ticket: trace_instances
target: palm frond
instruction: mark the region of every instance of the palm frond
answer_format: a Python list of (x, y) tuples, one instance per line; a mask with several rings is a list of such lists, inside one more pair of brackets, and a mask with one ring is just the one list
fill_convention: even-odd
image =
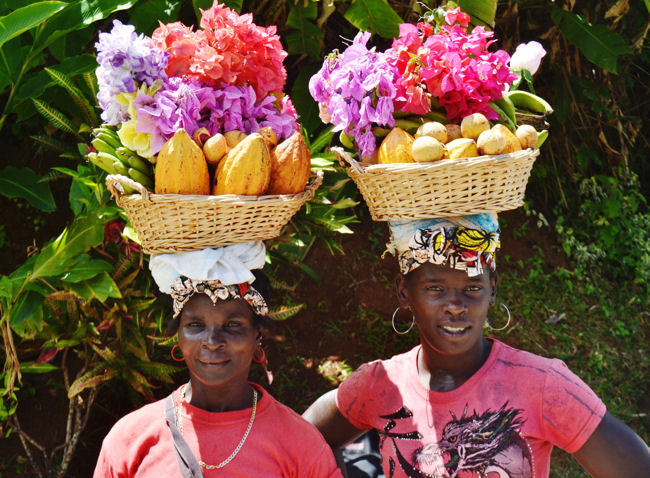
[(65, 115), (56, 109), (48, 105), (40, 99), (32, 99), (35, 107), (39, 113), (43, 116), (56, 128), (79, 137), (74, 124), (64, 116)]
[(73, 100), (81, 110), (83, 113), (87, 123), (91, 125), (97, 125), (97, 116), (92, 106), (84, 94), (72, 81), (67, 75), (58, 71), (46, 67), (44, 69), (53, 80), (56, 83), (67, 91)]

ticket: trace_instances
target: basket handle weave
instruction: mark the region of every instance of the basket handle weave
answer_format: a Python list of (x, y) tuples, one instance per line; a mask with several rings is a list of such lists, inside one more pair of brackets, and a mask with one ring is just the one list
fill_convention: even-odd
[(365, 172), (363, 168), (358, 161), (357, 161), (346, 151), (343, 148), (336, 146), (330, 148), (330, 150), (338, 159), (340, 164), (345, 167), (346, 163), (359, 173), (363, 173)]
[(315, 176), (311, 176), (312, 179), (310, 184), (306, 186), (304, 193), (307, 197), (307, 201), (308, 200), (312, 199), (314, 195), (316, 190), (319, 188), (322, 183), (323, 179), (323, 172), (324, 171), (320, 170), (316, 172)]
[(108, 189), (114, 198), (118, 200), (122, 197), (136, 192), (141, 194), (143, 198), (148, 201), (150, 200), (150, 191), (146, 189), (143, 185), (126, 176), (116, 174), (106, 176), (106, 184)]

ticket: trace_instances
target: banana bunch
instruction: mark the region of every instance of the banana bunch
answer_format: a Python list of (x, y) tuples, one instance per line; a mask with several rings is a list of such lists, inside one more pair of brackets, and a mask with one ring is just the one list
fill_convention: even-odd
[(87, 154), (88, 160), (97, 166), (110, 174), (118, 174), (129, 177), (150, 190), (154, 190), (154, 179), (153, 166), (148, 162), (139, 156), (133, 151), (123, 146), (116, 131), (113, 127), (107, 125), (103, 125), (94, 129), (93, 134), (94, 138), (91, 143), (96, 151)]
[(531, 124), (538, 130), (539, 138), (536, 146), (538, 149), (548, 136), (548, 123), (544, 122), (544, 117), (553, 113), (551, 105), (544, 99), (527, 91), (515, 90), (504, 93), (502, 99), (494, 100), (489, 103), (490, 107), (498, 114), (499, 118), (498, 123), (502, 124), (514, 132), (519, 125), (523, 123)]

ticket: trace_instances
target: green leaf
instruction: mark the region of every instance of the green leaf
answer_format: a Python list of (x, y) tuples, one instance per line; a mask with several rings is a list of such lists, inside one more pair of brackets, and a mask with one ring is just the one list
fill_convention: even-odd
[(69, 3), (63, 11), (46, 23), (42, 30), (39, 30), (34, 41), (33, 52), (39, 52), (69, 32), (82, 29), (95, 22), (106, 18), (114, 12), (127, 9), (133, 6), (138, 0), (78, 0)]
[(310, 150), (311, 154), (316, 154), (321, 152), (331, 141), (335, 134), (331, 131), (334, 126), (330, 124), (325, 130), (321, 132), (317, 138), (310, 144)]
[(84, 115), (86, 122), (91, 125), (97, 125), (97, 116), (93, 108), (82, 92), (71, 80), (67, 75), (53, 68), (44, 68), (45, 72), (51, 77), (54, 82), (66, 90), (80, 109)]
[(43, 363), (39, 364), (33, 361), (26, 362), (21, 362), (21, 372), (24, 373), (37, 374), (41, 374), (48, 373), (54, 371), (59, 370), (59, 367), (49, 363)]
[(19, 169), (12, 166), (6, 166), (0, 173), (0, 194), (10, 198), (21, 198), (25, 199), (34, 207), (40, 210), (48, 212), (54, 211), (57, 208), (48, 183), (41, 181), (41, 179), (31, 168), (23, 168)]
[(497, 9), (497, 0), (456, 0), (456, 3), (460, 6), (462, 11), (470, 15), (472, 25), (482, 24), (490, 27), (494, 27), (494, 22)]
[(65, 229), (59, 237), (44, 248), (38, 255), (32, 273), (32, 278), (44, 277), (57, 275), (67, 271), (71, 264), (72, 260), (81, 254), (98, 245), (103, 241), (104, 233), (104, 227), (106, 220), (95, 215), (88, 217), (77, 217), (71, 226)]
[(40, 135), (35, 136), (29, 136), (32, 140), (46, 148), (58, 153), (69, 154), (75, 154), (76, 152), (68, 147), (68, 144), (51, 137)]
[(77, 135), (77, 131), (75, 126), (71, 121), (66, 118), (64, 114), (42, 101), (38, 99), (33, 99), (34, 105), (39, 113), (43, 116), (56, 128), (70, 134)]
[[(197, 25), (201, 19), (201, 13), (199, 9), (207, 10), (213, 6), (213, 0), (192, 0), (192, 2), (197, 20)], [(243, 0), (221, 0), (220, 3), (234, 10), (239, 13), (242, 11)]]
[(383, 37), (389, 39), (397, 37), (399, 33), (399, 26), (403, 21), (392, 8), (383, 0), (355, 0), (345, 13), (344, 17), (358, 29), (363, 31), (367, 31), (378, 34)]
[(604, 70), (618, 74), (617, 60), (619, 56), (633, 53), (631, 48), (619, 34), (603, 25), (592, 25), (581, 16), (558, 8), (551, 8), (551, 17), (568, 41), (577, 46), (587, 59)]
[(41, 24), (67, 6), (65, 2), (46, 1), (36, 3), (17, 9), (5, 16), (0, 18), (0, 47), (6, 42), (24, 32)]
[(23, 64), (25, 60), (24, 52), (21, 47), (22, 43), (20, 38), (14, 38), (0, 48), (0, 91), (7, 85), (15, 83), (18, 79)]
[(299, 304), (294, 306), (284, 306), (276, 307), (271, 309), (268, 314), (270, 318), (276, 321), (282, 321), (287, 319), (297, 314), (301, 310), (306, 307), (306, 304)]
[(72, 383), (68, 392), (68, 398), (73, 398), (87, 388), (95, 388), (104, 383), (109, 381), (119, 375), (119, 370), (106, 368), (106, 364), (100, 364), (88, 372), (87, 372), (78, 378)]
[(27, 291), (19, 295), (16, 302), (11, 308), (8, 314), (9, 318), (9, 323), (11, 327), (19, 336), (24, 337), (32, 334), (37, 331), (42, 329), (43, 321), (43, 295), (31, 291)]
[(310, 133), (322, 126), (322, 122), (319, 117), (318, 109), (318, 105), (309, 92), (308, 85), (310, 79), (320, 68), (315, 65), (310, 65), (301, 69), (293, 85), (290, 96), (298, 114), (300, 124)]
[(82, 254), (78, 262), (75, 263), (74, 267), (62, 276), (61, 280), (70, 283), (75, 283), (91, 279), (103, 272), (110, 272), (112, 266), (108, 262), (92, 258), (86, 254)]
[(306, 54), (316, 61), (320, 58), (321, 48), (320, 40), (322, 39), (323, 35), (322, 31), (313, 22), (317, 17), (317, 4), (309, 1), (306, 6), (302, 1), (294, 4), (289, 13), (287, 20), (286, 25), (294, 30), (285, 35), (288, 47), (288, 54)]
[(105, 302), (109, 297), (116, 298), (121, 298), (121, 292), (111, 277), (107, 272), (103, 272), (91, 279), (75, 283), (64, 282), (65, 286), (80, 297), (89, 301), (95, 299), (101, 302)]
[(130, 10), (129, 24), (134, 25), (137, 32), (150, 35), (157, 26), (159, 21), (166, 24), (171, 22), (178, 18), (178, 13), (180, 10), (181, 2), (174, 0), (153, 0), (146, 2), (140, 2)]

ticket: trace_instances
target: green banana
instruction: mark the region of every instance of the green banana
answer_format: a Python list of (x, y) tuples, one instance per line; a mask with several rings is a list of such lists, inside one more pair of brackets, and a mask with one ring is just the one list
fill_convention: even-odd
[(153, 189), (154, 185), (153, 180), (148, 176), (144, 174), (140, 171), (134, 168), (128, 168), (127, 175), (132, 179), (141, 184), (148, 189)]
[(390, 129), (379, 127), (373, 127), (372, 130), (373, 135), (377, 138), (382, 138), (386, 136), (390, 131)]
[(115, 154), (115, 148), (108, 143), (102, 139), (98, 138), (94, 138), (91, 142), (92, 146), (94, 147), (97, 152), (103, 152), (111, 154)]
[(115, 160), (113, 163), (114, 168), (116, 169), (117, 173), (122, 175), (125, 176), (129, 176), (128, 171), (128, 167), (123, 163), (119, 160)]
[(549, 136), (548, 130), (543, 130), (539, 132), (538, 131), (538, 136), (537, 141), (535, 147), (537, 149), (539, 149)]
[(527, 91), (515, 90), (508, 92), (508, 96), (516, 108), (518, 108), (536, 113), (549, 115), (553, 113), (553, 110), (550, 104), (542, 98)]
[(86, 155), (89, 161), (101, 169), (105, 171), (110, 174), (115, 174), (118, 172), (113, 165), (113, 161), (103, 156), (101, 158), (97, 153), (91, 152)]
[(148, 163), (133, 151), (129, 149), (124, 147), (120, 147), (115, 150), (116, 155), (124, 162), (129, 166), (139, 170), (144, 174), (151, 176), (152, 172), (149, 163)]
[(515, 106), (507, 95), (508, 94), (504, 94), (501, 99), (494, 100), (494, 104), (501, 108), (512, 122), (514, 126), (517, 123), (516, 118)]
[(117, 148), (122, 146), (122, 144), (118, 137), (107, 133), (103, 131), (99, 131), (95, 134), (95, 138), (103, 141), (114, 149), (118, 149)]
[(496, 112), (499, 117), (498, 123), (500, 123), (507, 127), (507, 128), (513, 132), (515, 132), (516, 128), (515, 124), (510, 118), (506, 112), (505, 112), (497, 105), (493, 101), (489, 101), (489, 106)]
[(422, 124), (420, 121), (416, 121), (411, 119), (397, 119), (395, 122), (394, 127), (398, 127), (412, 134), (416, 132), (418, 127)]
[(430, 111), (424, 115), (428, 120), (435, 121), (443, 124), (443, 125), (448, 123), (449, 122), (445, 114), (440, 112), (434, 111)]

